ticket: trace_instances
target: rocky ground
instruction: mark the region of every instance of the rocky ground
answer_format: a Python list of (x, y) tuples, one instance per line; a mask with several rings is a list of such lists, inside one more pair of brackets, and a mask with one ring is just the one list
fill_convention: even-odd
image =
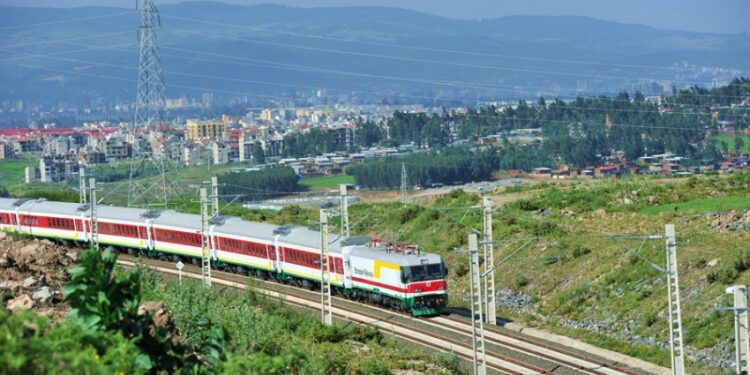
[(750, 230), (750, 210), (745, 212), (733, 210), (731, 210), (725, 213), (720, 213), (710, 214), (711, 224), (711, 228), (723, 231), (733, 231)]
[(51, 241), (38, 239), (15, 241), (4, 233), (0, 231), (0, 294), (2, 302), (7, 309), (12, 311), (33, 309), (39, 313), (57, 319), (64, 318), (69, 313), (69, 307), (63, 303), (62, 289), (69, 279), (65, 271), (76, 262), (78, 254), (76, 250), (55, 244)]

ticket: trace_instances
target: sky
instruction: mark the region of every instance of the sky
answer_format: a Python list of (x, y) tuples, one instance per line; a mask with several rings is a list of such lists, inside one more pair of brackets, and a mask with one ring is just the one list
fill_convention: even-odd
[[(658, 28), (718, 33), (733, 33), (750, 32), (750, 21), (747, 17), (750, 13), (750, 1), (746, 0), (464, 0), (460, 1), (454, 0), (220, 0), (227, 3), (247, 5), (271, 3), (300, 7), (342, 6), (387, 6), (408, 9), (445, 17), (467, 19), (494, 18), (512, 15), (568, 15), (585, 16), (603, 20), (627, 23), (642, 24)], [(22, 6), (65, 7), (90, 5), (113, 6), (133, 8), (135, 0), (0, 0), (0, 4)], [(183, 0), (156, 0), (157, 5), (180, 2)]]

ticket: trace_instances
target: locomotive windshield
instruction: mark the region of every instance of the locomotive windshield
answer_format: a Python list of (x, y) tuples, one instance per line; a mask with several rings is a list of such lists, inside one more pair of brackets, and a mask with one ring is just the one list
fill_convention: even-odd
[(444, 279), (446, 275), (446, 270), (443, 262), (440, 263), (401, 267), (402, 273), (402, 280), (404, 283)]

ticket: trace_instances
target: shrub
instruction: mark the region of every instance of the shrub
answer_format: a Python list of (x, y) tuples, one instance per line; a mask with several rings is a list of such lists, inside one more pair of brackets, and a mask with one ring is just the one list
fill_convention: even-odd
[(518, 276), (513, 280), (512, 287), (515, 289), (519, 289), (529, 284), (529, 279), (524, 276)]
[(408, 206), (401, 210), (400, 215), (400, 222), (401, 224), (405, 224), (413, 220), (418, 216), (422, 209), (418, 206)]
[(388, 365), (381, 360), (377, 358), (370, 358), (363, 362), (360, 368), (356, 372), (356, 374), (365, 375), (390, 375), (391, 371)]
[(590, 248), (583, 246), (576, 246), (574, 249), (572, 254), (573, 258), (578, 258), (588, 254), (592, 251)]

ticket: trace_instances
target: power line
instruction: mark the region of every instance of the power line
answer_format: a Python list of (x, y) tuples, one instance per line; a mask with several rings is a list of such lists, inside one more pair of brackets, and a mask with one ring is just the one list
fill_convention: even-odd
[[(323, 88), (330, 90), (343, 91), (347, 92), (352, 90), (330, 88), (318, 86), (308, 86), (262, 81), (224, 77), (200, 74), (176, 72), (169, 72), (168, 74), (200, 78), (246, 83), (287, 87), (316, 89)], [(658, 114), (660, 113), (658, 109), (650, 110), (592, 107), (580, 107), (573, 105), (566, 105), (563, 109), (578, 109), (586, 111), (604, 111), (609, 113), (618, 112), (651, 113)], [(115, 64), (70, 58), (61, 58), (59, 59), (70, 61), (86, 63), (94, 65), (107, 66), (132, 70), (136, 68), (119, 64)], [(48, 54), (34, 54), (22, 52), (17, 52), (5, 51), (11, 53), (19, 53), (31, 56), (44, 57), (62, 54), (72, 53), (74, 51), (66, 51), (58, 53)], [(713, 116), (709, 113), (683, 112), (678, 112), (672, 111), (669, 115), (679, 115), (677, 114), (700, 116)], [(109, 48), (107, 47), (95, 47), (79, 51), (83, 51), (101, 48)], [(742, 116), (739, 114), (724, 114), (724, 116)], [(604, 101), (622, 101), (617, 99), (607, 99)], [(436, 99), (432, 97), (420, 97), (418, 98)], [(427, 83), (438, 83), (430, 81), (423, 81)], [(406, 95), (399, 95), (403, 97), (412, 96)], [(378, 94), (375, 92), (368, 92), (372, 94)], [(7, 61), (11, 59), (0, 60), (1, 61)], [(367, 93), (367, 91), (361, 91), (360, 92)], [(10, 58), (14, 60), (19, 58)]]
[(650, 69), (687, 70), (691, 70), (694, 68), (684, 67), (670, 67), (612, 63), (577, 60), (557, 59), (547, 58), (497, 54), (482, 52), (463, 51), (450, 49), (435, 48), (420, 46), (358, 40), (354, 40), (325, 36), (317, 34), (300, 33), (287, 31), (273, 30), (265, 28), (253, 27), (233, 24), (214, 22), (185, 17), (175, 16), (165, 16), (165, 18), (202, 23), (216, 26), (231, 27), (247, 30), (308, 38), (334, 41), (357, 44), (380, 46), (422, 51), (459, 54), (475, 56), (504, 58), (561, 63), (596, 65)]
[(104, 37), (110, 37), (116, 35), (130, 34), (133, 31), (121, 31), (123, 32), (118, 32), (99, 34), (93, 34), (67, 38), (57, 39), (41, 39), (36, 42), (24, 43), (12, 45), (7, 45), (1, 46), (4, 48), (15, 48), (33, 46), (42, 44), (61, 43), (69, 41), (83, 40), (88, 39)]
[[(293, 64), (279, 63), (220, 54), (211, 53), (181, 48), (177, 48), (163, 47), (167, 49), (172, 49), (177, 51), (219, 57), (223, 59), (233, 59), (242, 61), (243, 63), (231, 61), (201, 58), (190, 55), (191, 59), (229, 64), (257, 66), (267, 67), (270, 66), (275, 68), (308, 72), (314, 71), (326, 74), (339, 74), (362, 77), (394, 80), (455, 87), (463, 87), (509, 91), (513, 90), (513, 86), (491, 85), (479, 83), (471, 83), (452, 81), (419, 79), (354, 72), (350, 72)], [(272, 82), (256, 81), (250, 81), (247, 83), (253, 83), (292, 87), (315, 88), (315, 89), (324, 87), (315, 87), (285, 84)], [(236, 80), (232, 78), (219, 77), (193, 74), (194, 76), (211, 79)], [(731, 96), (694, 94), (692, 95), (715, 97), (745, 97), (743, 96)], [(557, 98), (565, 97), (578, 99), (583, 97), (575, 96), (558, 95)], [(528, 88), (535, 88), (541, 90), (549, 89), (546, 87), (540, 87), (524, 86)], [(170, 74), (187, 75), (191, 73), (170, 72)], [(627, 101), (623, 99), (609, 98), (610, 101)], [(344, 89), (339, 89), (327, 88), (325, 89), (340, 91), (351, 91)], [(185, 58), (184, 56), (170, 55), (163, 55), (178, 58)], [(401, 97), (418, 97), (409, 95), (398, 95)], [(436, 99), (433, 97), (419, 97), (417, 98)], [(359, 92), (366, 93), (367, 92), (359, 89)]]
[[(251, 43), (295, 49), (316, 51), (317, 52), (332, 53), (357, 56), (401, 61), (446, 66), (489, 70), (508, 71), (522, 73), (528, 73), (569, 76), (592, 78), (603, 78), (633, 80), (633, 77), (606, 75), (595, 75), (582, 73), (554, 71), (548, 70), (521, 68), (464, 63), (450, 62), (398, 56), (378, 54), (373, 53), (348, 51), (330, 48), (317, 47), (244, 38), (202, 31), (196, 31), (180, 29), (171, 29), (174, 31), (190, 34), (199, 34), (240, 41)], [(681, 82), (702, 85), (710, 84), (707, 82), (703, 82), (683, 80), (670, 80), (676, 82)], [(661, 80), (655, 79), (649, 78), (653, 80)]]
[(77, 22), (89, 20), (105, 18), (117, 16), (127, 14), (132, 14), (132, 11), (125, 11), (116, 13), (101, 15), (85, 17), (71, 18), (53, 21), (37, 23), (29, 24), (23, 24), (10, 26), (0, 27), (0, 30), (6, 30), (23, 28), (43, 26), (47, 26), (55, 24), (67, 23), (72, 22)]
[[(1, 64), (6, 64), (61, 73), (72, 74), (130, 82), (135, 82), (135, 80), (120, 77), (82, 72), (73, 72), (65, 70), (4, 61), (0, 61)], [(280, 97), (260, 94), (237, 91), (217, 89), (202, 87), (183, 85), (170, 85), (173, 87), (196, 90), (211, 91), (236, 95), (263, 97), (280, 100), (285, 99)], [(690, 131), (698, 131), (702, 132), (706, 129), (698, 128), (675, 127), (637, 124), (611, 123), (610, 127), (637, 128), (667, 130)], [(534, 119), (531, 123), (557, 123), (567, 125), (597, 126), (600, 124), (589, 123), (579, 120), (560, 120)], [(473, 117), (482, 117), (496, 119), (500, 119), (496, 116), (476, 115)], [(521, 118), (515, 121), (523, 121)], [(602, 127), (606, 125), (601, 124)]]

